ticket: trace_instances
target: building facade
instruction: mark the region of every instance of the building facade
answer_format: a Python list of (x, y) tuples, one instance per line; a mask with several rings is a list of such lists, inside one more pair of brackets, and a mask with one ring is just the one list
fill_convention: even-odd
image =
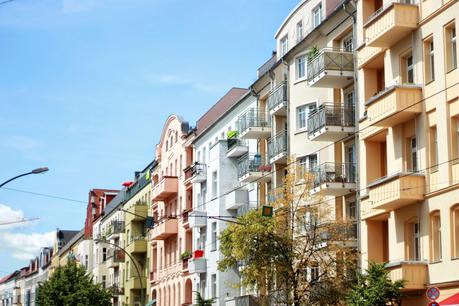
[(362, 1), (357, 2), (357, 19), (358, 93), (359, 97), (358, 110), (360, 115), (359, 130), (360, 142), (361, 238), (362, 266), (366, 267), (369, 261), (386, 262), (392, 279), (406, 278), (404, 305), (415, 305), (426, 304), (425, 289), (431, 286), (439, 287), (441, 293), (439, 301), (459, 292), (458, 239), (459, 235), (458, 218), (457, 159), (458, 154), (457, 117), (459, 73), (457, 69), (456, 22), (459, 16), (459, 3), (455, 1)]

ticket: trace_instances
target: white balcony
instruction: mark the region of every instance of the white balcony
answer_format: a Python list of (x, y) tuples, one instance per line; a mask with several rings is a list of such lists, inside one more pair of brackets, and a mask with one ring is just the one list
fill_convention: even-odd
[(249, 197), (248, 190), (244, 189), (237, 189), (239, 190), (234, 190), (225, 196), (225, 208), (228, 210), (237, 209), (241, 206), (248, 203), (249, 199)]
[(189, 226), (192, 228), (198, 228), (207, 226), (207, 212), (205, 211), (201, 211), (195, 210), (191, 212), (188, 217), (189, 221)]

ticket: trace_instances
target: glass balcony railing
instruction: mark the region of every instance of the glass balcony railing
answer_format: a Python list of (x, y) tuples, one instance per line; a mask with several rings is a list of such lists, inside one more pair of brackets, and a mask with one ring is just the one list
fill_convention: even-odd
[(354, 108), (330, 103), (326, 103), (321, 105), (314, 111), (309, 114), (308, 121), (308, 134), (312, 135), (320, 131), (324, 128), (328, 126), (345, 127), (355, 127), (355, 115)]
[(288, 83), (284, 82), (282, 84), (273, 90), (268, 98), (268, 109), (271, 111), (275, 108), (283, 103), (286, 104), (288, 100), (287, 91), (287, 84)]
[(337, 163), (327, 162), (320, 165), (311, 171), (314, 179), (314, 188), (318, 187), (326, 183), (356, 183), (356, 163)]
[(286, 154), (287, 152), (287, 133), (285, 130), (280, 132), (273, 137), (269, 139), (268, 144), (268, 155), (270, 160), (275, 157), (283, 153)]

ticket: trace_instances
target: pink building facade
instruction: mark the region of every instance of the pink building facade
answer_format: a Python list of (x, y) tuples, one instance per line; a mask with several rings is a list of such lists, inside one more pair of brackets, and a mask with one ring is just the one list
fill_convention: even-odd
[(158, 165), (152, 173), (152, 214), (155, 224), (149, 233), (151, 252), (150, 263), (151, 267), (150, 280), (151, 289), (150, 296), (155, 300), (157, 306), (178, 306), (192, 304), (192, 278), (188, 266), (189, 255), (192, 251), (192, 232), (188, 222), (188, 213), (192, 206), (192, 184), (190, 184), (186, 169), (190, 169), (193, 159), (193, 152), (191, 144), (194, 134), (187, 123), (178, 116), (172, 114), (167, 120), (164, 126), (159, 143), (156, 147), (156, 158)]

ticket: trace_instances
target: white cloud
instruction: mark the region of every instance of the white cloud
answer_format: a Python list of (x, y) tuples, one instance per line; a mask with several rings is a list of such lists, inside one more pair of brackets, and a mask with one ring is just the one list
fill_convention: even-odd
[(218, 86), (212, 84), (208, 84), (195, 80), (181, 76), (177, 75), (156, 75), (151, 78), (151, 84), (155, 86), (162, 86), (160, 85), (169, 86), (176, 86), (189, 87), (194, 89), (198, 91), (211, 93), (218, 92), (222, 89)]
[[(0, 224), (3, 223), (7, 223), (13, 221), (18, 221), (24, 219), (24, 215), (23, 211), (19, 210), (15, 210), (8, 206), (3, 204), (0, 204)], [(23, 223), (17, 223), (15, 224), (10, 224), (0, 225), (0, 231), (16, 227), (23, 227), (31, 224)]]
[(53, 245), (55, 236), (55, 231), (43, 233), (28, 233), (26, 234), (22, 233), (0, 232), (0, 245), (11, 252), (11, 256), (17, 259), (24, 260), (31, 259), (38, 255), (39, 252), (42, 247), (51, 246)]

